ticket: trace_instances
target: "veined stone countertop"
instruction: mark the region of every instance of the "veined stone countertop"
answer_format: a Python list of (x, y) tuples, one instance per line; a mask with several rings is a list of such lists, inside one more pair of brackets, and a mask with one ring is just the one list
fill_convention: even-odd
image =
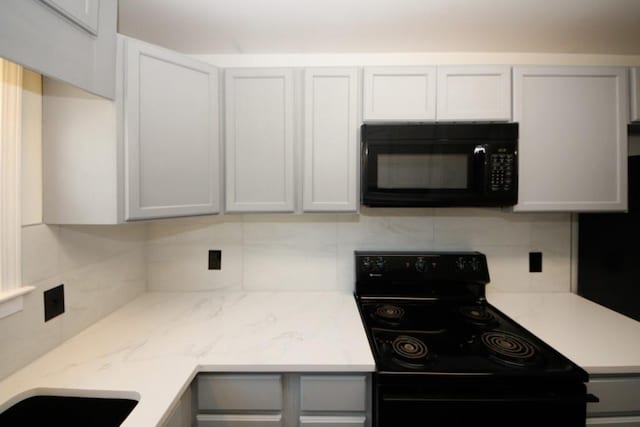
[(373, 372), (375, 365), (353, 295), (339, 292), (154, 292), (146, 293), (0, 382), (0, 412), (22, 397), (53, 390), (56, 394), (137, 398), (139, 402), (122, 427), (150, 427), (163, 422), (198, 372)]
[(509, 293), (491, 292), (487, 291), (487, 301), (492, 304), (591, 374), (601, 374), (640, 373), (640, 323), (632, 319), (572, 293)]

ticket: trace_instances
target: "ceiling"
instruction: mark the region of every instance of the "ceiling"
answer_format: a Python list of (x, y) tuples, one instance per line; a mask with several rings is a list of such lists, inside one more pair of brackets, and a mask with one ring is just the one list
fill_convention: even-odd
[(182, 52), (196, 54), (258, 53), (432, 52), (533, 52), (556, 53), (640, 54), (640, 0), (327, 0), (119, 0), (119, 32)]

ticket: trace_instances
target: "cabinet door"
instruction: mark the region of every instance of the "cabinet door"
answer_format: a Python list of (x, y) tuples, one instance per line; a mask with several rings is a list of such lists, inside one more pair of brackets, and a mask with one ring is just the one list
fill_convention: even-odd
[(586, 423), (587, 426), (610, 427), (640, 427), (640, 416), (634, 416), (632, 417), (619, 417), (587, 418)]
[(511, 70), (509, 66), (446, 66), (437, 68), (437, 119), (447, 121), (511, 121)]
[(53, 77), (88, 91), (111, 99), (115, 98), (115, 66), (116, 42), (117, 2), (112, 0), (1, 0), (0, 5), (0, 56), (22, 65), (46, 76)]
[(625, 69), (612, 67), (515, 67), (514, 72), (514, 121), (519, 122), (519, 195), (515, 211), (624, 211), (627, 207), (627, 157), (628, 73)]
[(363, 117), (364, 121), (434, 121), (436, 117), (436, 67), (370, 67), (364, 69)]
[(54, 9), (77, 25), (94, 35), (98, 35), (98, 24), (99, 0), (40, 0)]
[(631, 69), (631, 121), (640, 121), (640, 68), (636, 67)]
[(218, 80), (216, 68), (168, 50), (132, 39), (126, 39), (125, 94), (125, 140), (126, 168), (125, 185), (126, 195), (125, 220), (217, 213), (219, 210), (219, 138), (218, 115)]
[(289, 69), (232, 69), (225, 71), (225, 106), (226, 124), (225, 128), (226, 172), (226, 210), (230, 212), (290, 212), (294, 211), (293, 171), (294, 151), (293, 71)]
[(357, 207), (357, 157), (359, 137), (358, 118), (358, 70), (353, 68), (346, 69), (309, 69), (305, 71), (305, 109), (304, 132), (304, 178), (303, 191), (304, 195), (303, 210), (308, 211), (355, 211)]

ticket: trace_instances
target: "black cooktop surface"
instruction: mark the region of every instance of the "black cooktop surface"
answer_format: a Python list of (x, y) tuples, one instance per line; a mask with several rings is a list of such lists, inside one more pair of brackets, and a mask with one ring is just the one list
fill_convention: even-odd
[(370, 339), (379, 371), (438, 375), (451, 374), (524, 376), (571, 375), (576, 373), (572, 363), (518, 324), (486, 302), (460, 304), (451, 302), (435, 301), (408, 302), (386, 299), (360, 302), (361, 313)]

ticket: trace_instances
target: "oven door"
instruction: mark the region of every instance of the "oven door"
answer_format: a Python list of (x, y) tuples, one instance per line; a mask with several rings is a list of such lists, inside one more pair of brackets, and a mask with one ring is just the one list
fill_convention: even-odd
[(382, 427), (435, 427), (468, 426), (517, 426), (521, 427), (555, 425), (566, 427), (584, 426), (586, 418), (586, 403), (592, 396), (586, 395), (585, 385), (581, 384), (571, 389), (541, 390), (535, 388), (527, 389), (526, 384), (521, 388), (509, 390), (501, 389), (494, 389), (490, 386), (466, 388), (457, 386), (455, 390), (450, 390), (445, 386), (431, 392), (416, 390), (388, 390), (378, 388), (375, 409), (375, 427)]
[(487, 145), (472, 141), (440, 141), (418, 140), (386, 141), (375, 140), (364, 143), (362, 173), (363, 204), (371, 206), (460, 206), (483, 205), (489, 201), (485, 199), (486, 163)]

